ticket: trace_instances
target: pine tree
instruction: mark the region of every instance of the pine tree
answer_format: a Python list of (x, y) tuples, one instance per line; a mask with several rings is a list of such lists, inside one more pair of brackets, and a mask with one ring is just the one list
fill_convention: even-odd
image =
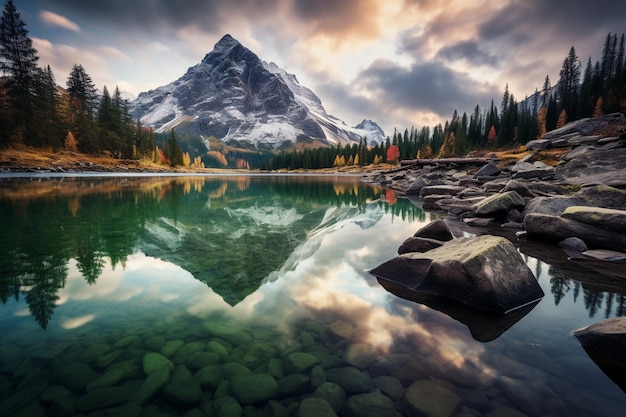
[(82, 66), (83, 65), (74, 64), (68, 77), (66, 85), (70, 104), (70, 117), (71, 129), (75, 134), (82, 150), (89, 153), (94, 153), (102, 151), (102, 147), (97, 141), (96, 131), (93, 117), (95, 109), (97, 96), (97, 91), (91, 78)]
[(0, 22), (0, 71), (9, 77), (7, 86), (13, 113), (14, 128), (18, 130), (17, 135), (29, 138), (33, 133), (32, 118), (37, 72), (37, 63), (38, 59), (37, 52), (33, 47), (25, 24), (15, 6), (13, 0), (8, 0), (4, 8)]
[(579, 60), (574, 47), (572, 46), (567, 57), (564, 60), (560, 74), (559, 86), (558, 87), (560, 109), (564, 109), (568, 115), (575, 116), (578, 99), (578, 92), (580, 77), (580, 70), (581, 64)]

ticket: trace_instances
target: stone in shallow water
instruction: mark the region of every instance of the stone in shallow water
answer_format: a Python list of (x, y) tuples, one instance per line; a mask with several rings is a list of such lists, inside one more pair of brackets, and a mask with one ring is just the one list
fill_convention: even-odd
[(455, 393), (431, 381), (425, 380), (421, 380), (412, 384), (406, 391), (403, 404), (403, 410), (408, 416), (415, 417), (450, 417), (453, 415), (460, 404), (461, 398)]
[(83, 412), (87, 412), (110, 407), (122, 404), (128, 401), (132, 393), (132, 392), (125, 387), (109, 387), (91, 391), (80, 398), (77, 403), (77, 410)]
[(214, 352), (203, 352), (199, 351), (192, 354), (187, 360), (184, 364), (191, 370), (197, 370), (212, 365), (219, 363), (219, 355)]
[(224, 377), (223, 373), (220, 367), (216, 365), (211, 365), (213, 366), (208, 366), (197, 371), (194, 375), (194, 379), (203, 387), (211, 390), (215, 390), (219, 385), (223, 381)]
[(346, 402), (347, 396), (346, 392), (339, 385), (332, 382), (324, 382), (315, 390), (313, 396), (322, 398), (327, 401), (335, 412), (340, 412)]
[(354, 343), (347, 347), (343, 357), (343, 361), (347, 364), (356, 367), (360, 369), (365, 369), (376, 359), (378, 352), (370, 345), (362, 343)]
[(119, 383), (124, 378), (125, 374), (122, 369), (115, 369), (106, 373), (97, 379), (87, 384), (86, 389), (89, 392), (97, 389), (114, 386)]
[(252, 373), (250, 369), (243, 365), (239, 363), (235, 362), (229, 362), (221, 365), (221, 369), (223, 373), (226, 378), (231, 379), (239, 375), (244, 375)]
[(599, 249), (601, 250), (587, 250), (583, 252), (583, 255), (600, 260), (607, 261), (618, 261), (626, 259), (626, 253), (622, 252), (615, 251), (609, 250), (605, 250)]
[(350, 396), (345, 405), (346, 414), (350, 416), (359, 417), (368, 417), (391, 416), (395, 415), (396, 413), (394, 402), (387, 396), (377, 392), (371, 392), (373, 393), (368, 393)]
[(215, 411), (217, 416), (224, 417), (242, 417), (242, 408), (235, 398), (229, 396), (219, 398), (213, 401), (213, 407)]
[(401, 400), (404, 396), (405, 390), (400, 380), (394, 377), (385, 375), (381, 375), (372, 379), (374, 386), (378, 388), (381, 392), (395, 401)]
[(229, 355), (229, 350), (222, 344), (218, 342), (213, 340), (208, 343), (206, 349), (208, 352), (212, 352), (217, 353), (221, 361), (224, 361)]
[(316, 397), (311, 397), (303, 400), (300, 404), (298, 411), (298, 417), (337, 417), (337, 415), (333, 409), (327, 401), (322, 398)]
[(241, 329), (229, 326), (224, 325), (216, 322), (208, 322), (204, 324), (204, 330), (210, 334), (223, 339), (234, 345), (240, 345), (248, 343), (252, 340), (252, 337), (245, 331)]
[(352, 335), (354, 331), (354, 328), (352, 324), (346, 321), (341, 320), (337, 320), (329, 325), (327, 328), (327, 332), (332, 336), (338, 339), (349, 339)]
[(344, 367), (340, 368), (334, 368), (326, 370), (326, 373), (328, 381), (336, 383), (349, 394), (357, 394), (369, 392), (372, 390), (373, 386), (371, 379), (361, 371), (353, 367)]
[(268, 374), (269, 374), (275, 378), (282, 378), (284, 375), (284, 371), (283, 362), (281, 359), (275, 358), (271, 358), (268, 363)]
[(288, 355), (284, 358), (284, 370), (286, 375), (294, 373), (305, 373), (311, 370), (312, 368), (320, 363), (319, 359), (315, 356), (309, 353), (303, 352), (295, 352)]
[(174, 364), (184, 364), (188, 360), (190, 356), (197, 352), (203, 351), (205, 347), (205, 343), (199, 342), (193, 342), (186, 344), (182, 346), (172, 355), (171, 360)]
[(189, 406), (197, 404), (203, 399), (203, 393), (197, 381), (193, 379), (192, 375), (188, 369), (184, 366), (180, 365), (173, 371), (170, 379), (170, 383), (165, 386), (162, 391), (163, 396), (169, 401), (180, 405)]
[(143, 404), (148, 402), (168, 384), (170, 380), (171, 369), (168, 367), (163, 367), (148, 375), (134, 394), (131, 400), (132, 403)]
[(414, 235), (414, 237), (419, 237), (438, 240), (439, 241), (445, 241), (452, 240), (454, 237), (448, 227), (444, 220), (439, 219), (429, 223), (418, 230)]
[(57, 367), (53, 372), (53, 381), (61, 385), (63, 385), (75, 392), (81, 391), (88, 383), (96, 379), (99, 376), (86, 364), (79, 362)]
[(277, 381), (279, 385), (281, 397), (289, 397), (294, 396), (301, 395), (309, 391), (310, 384), (310, 379), (307, 375), (295, 373), (282, 378)]
[(151, 352), (146, 354), (143, 359), (143, 370), (146, 375), (150, 375), (150, 374), (159, 370), (163, 368), (167, 368), (171, 372), (174, 368), (174, 364), (168, 359), (164, 356), (158, 353)]
[(239, 375), (234, 377), (231, 382), (231, 387), (234, 394), (240, 403), (245, 405), (254, 404), (268, 400), (278, 395), (280, 388), (276, 380), (271, 376), (267, 374), (249, 374), (247, 375)]
[(182, 340), (171, 340), (165, 343), (165, 344), (160, 351), (161, 354), (166, 357), (171, 357), (178, 349), (184, 345), (184, 341)]
[(373, 269), (370, 274), (403, 285), (413, 291), (443, 296), (463, 303), (467, 305), (500, 313), (505, 313), (529, 304), (541, 298), (544, 294), (534, 276), (513, 244), (505, 238), (487, 235), (471, 238), (458, 238), (448, 242), (439, 248), (422, 253), (411, 253), (399, 256)]

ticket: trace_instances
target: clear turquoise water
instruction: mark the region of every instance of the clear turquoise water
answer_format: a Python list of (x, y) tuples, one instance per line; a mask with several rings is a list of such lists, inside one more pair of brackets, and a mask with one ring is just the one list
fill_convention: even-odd
[[(351, 177), (229, 177), (175, 177), (34, 178), (0, 180), (0, 414), (4, 416), (116, 415), (297, 416), (311, 415), (303, 405), (308, 397), (325, 397), (339, 415), (382, 415), (391, 409), (397, 415), (417, 415), (406, 399), (423, 386), (435, 403), (454, 403), (453, 416), (617, 416), (626, 413), (626, 395), (587, 355), (570, 331), (624, 313), (624, 296), (574, 281), (564, 271), (524, 255), (546, 295), (537, 306), (500, 330), (483, 318), (472, 336), (462, 310), (460, 322), (441, 312), (388, 293), (367, 271), (394, 256), (401, 242), (434, 217), (384, 189), (370, 187)], [(148, 388), (147, 355), (157, 353), (168, 361), (167, 380), (142, 397)], [(265, 375), (262, 385), (279, 387), (252, 400), (241, 392), (241, 374)], [(324, 383), (346, 396), (334, 404), (319, 387)], [(337, 372), (357, 369), (359, 387), (338, 377)], [(312, 364), (293, 365), (294, 353), (306, 353)], [(263, 390), (251, 385), (248, 392)]]

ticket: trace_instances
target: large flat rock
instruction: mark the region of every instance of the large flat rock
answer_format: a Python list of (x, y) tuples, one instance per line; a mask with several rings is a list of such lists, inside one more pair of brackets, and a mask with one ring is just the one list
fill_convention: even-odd
[(415, 291), (444, 296), (471, 306), (501, 313), (506, 313), (540, 299), (544, 294), (532, 273), (512, 243), (503, 237), (485, 235), (473, 238), (458, 238), (445, 243), (441, 247), (422, 253), (408, 253), (389, 260), (369, 272), (373, 275), (405, 286)]

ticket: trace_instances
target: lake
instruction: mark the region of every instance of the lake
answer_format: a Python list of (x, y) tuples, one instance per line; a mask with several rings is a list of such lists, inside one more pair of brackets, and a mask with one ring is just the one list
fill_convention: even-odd
[(626, 395), (585, 352), (571, 331), (607, 318), (626, 314), (626, 296), (610, 275), (598, 285), (582, 267), (546, 263), (520, 250), (546, 295), (539, 303), (504, 317), (492, 317), (447, 303), (418, 303), (386, 289), (367, 271), (395, 256), (400, 243), (436, 217), (385, 188), (370, 186), (351, 176), (112, 176), (0, 178), (0, 413), (4, 416), (392, 416), (626, 416)]

